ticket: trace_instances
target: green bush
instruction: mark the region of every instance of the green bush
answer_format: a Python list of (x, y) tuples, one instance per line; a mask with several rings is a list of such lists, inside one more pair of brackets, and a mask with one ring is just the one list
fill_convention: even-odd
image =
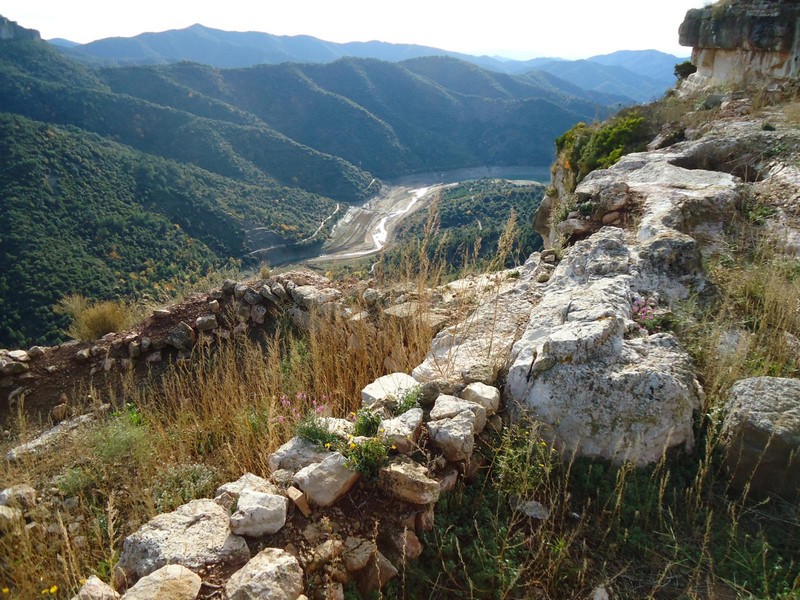
[(310, 443), (320, 447), (329, 448), (337, 446), (341, 443), (341, 439), (333, 432), (329, 428), (316, 414), (310, 414), (299, 421), (295, 426), (294, 432), (296, 436)]
[(381, 422), (381, 418), (379, 414), (372, 411), (366, 408), (362, 408), (357, 412), (355, 422), (354, 432), (356, 436), (362, 436), (371, 437), (376, 435)]
[(689, 61), (684, 61), (684, 62), (676, 64), (674, 68), (674, 73), (677, 79), (681, 81), (685, 79), (690, 75), (697, 72), (697, 67)]
[(419, 385), (405, 392), (395, 404), (392, 411), (394, 416), (398, 416), (403, 414), (414, 408), (419, 408), (419, 401), (422, 395), (423, 387)]
[(351, 442), (345, 450), (346, 462), (347, 467), (353, 470), (360, 472), (364, 480), (369, 483), (373, 483), (377, 480), (379, 471), (388, 461), (388, 450), (386, 444), (381, 440), (374, 438), (370, 438), (361, 443)]
[(152, 494), (156, 509), (159, 513), (172, 511), (179, 506), (197, 498), (208, 497), (214, 492), (219, 481), (218, 473), (212, 467), (199, 463), (170, 465), (158, 474), (154, 482)]

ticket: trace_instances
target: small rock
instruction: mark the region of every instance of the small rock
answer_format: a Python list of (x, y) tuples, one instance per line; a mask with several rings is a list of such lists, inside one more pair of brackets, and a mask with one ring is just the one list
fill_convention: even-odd
[(306, 573), (313, 573), (317, 571), (325, 565), (331, 563), (341, 556), (344, 550), (345, 546), (341, 540), (335, 539), (330, 539), (320, 544), (313, 550), (311, 559), (306, 563)]
[(124, 594), (123, 600), (195, 600), (201, 588), (201, 579), (197, 574), (183, 566), (175, 564), (169, 564), (142, 578)]
[(330, 506), (350, 491), (360, 478), (361, 474), (357, 471), (353, 471), (346, 466), (346, 458), (338, 451), (325, 458), (322, 462), (305, 467), (295, 474), (294, 481), (297, 486), (304, 491), (310, 502), (322, 507)]
[(180, 322), (172, 331), (167, 338), (167, 343), (177, 349), (183, 351), (190, 351), (195, 343), (196, 335), (191, 326), (184, 322)]
[(305, 517), (309, 518), (312, 512), (310, 508), (305, 494), (300, 490), (291, 485), (286, 490), (287, 497), (295, 504)]
[(138, 341), (133, 341), (128, 344), (128, 353), (130, 358), (138, 358), (141, 354), (141, 345)]
[(606, 214), (602, 217), (602, 221), (603, 225), (609, 225), (614, 223), (618, 221), (621, 217), (621, 213), (617, 211), (613, 211)]
[(232, 575), (225, 587), (225, 591), (229, 600), (297, 600), (303, 592), (303, 572), (296, 558), (283, 550), (275, 548), (267, 548), (255, 556), (242, 568)]
[(610, 600), (610, 596), (605, 586), (601, 586), (594, 589), (592, 592), (591, 600)]
[(265, 320), (268, 311), (266, 306), (262, 305), (256, 305), (251, 308), (250, 315), (250, 319), (256, 324), (263, 324)]
[(14, 508), (20, 508), (25, 510), (29, 510), (35, 507), (37, 494), (34, 488), (26, 484), (20, 484), (4, 489), (0, 494), (0, 506), (8, 506)]
[(274, 534), (285, 525), (288, 505), (288, 499), (283, 496), (255, 491), (245, 488), (238, 499), (237, 510), (230, 518), (231, 531), (238, 535), (245, 535), (251, 537), (259, 537), (266, 534)]
[(271, 483), (267, 480), (252, 473), (247, 473), (235, 481), (224, 484), (217, 488), (215, 492), (215, 497), (228, 492), (238, 499), (239, 495), (245, 490), (249, 490), (269, 494), (278, 494), (278, 489)]
[(420, 505), (434, 503), (438, 500), (440, 493), (440, 483), (428, 477), (428, 472), (425, 467), (405, 456), (398, 456), (389, 464), (380, 469), (378, 483), (379, 488), (389, 495), (405, 502)]
[(28, 352), (24, 350), (13, 350), (8, 353), (9, 357), (16, 361), (23, 362), (30, 362), (31, 358)]
[(72, 600), (119, 600), (120, 596), (112, 587), (105, 583), (96, 576), (92, 575), (87, 580)]
[(390, 397), (398, 399), (407, 393), (414, 390), (419, 384), (414, 378), (405, 373), (396, 372), (379, 378), (365, 387), (362, 391), (362, 406), (369, 408)]
[(483, 430), (486, 424), (486, 417), (487, 413), (486, 408), (479, 403), (461, 399), (454, 396), (442, 395), (437, 399), (433, 408), (430, 413), (430, 417), (432, 421), (443, 419), (452, 418), (460, 414), (467, 412), (472, 414), (474, 432), (479, 433)]
[(500, 392), (496, 387), (487, 385), (480, 382), (470, 383), (460, 394), (462, 399), (479, 404), (485, 408), (487, 417), (494, 415), (499, 408), (500, 396)]
[(441, 450), (447, 460), (454, 461), (465, 460), (470, 457), (474, 448), (474, 414), (470, 411), (465, 411), (453, 418), (432, 421), (427, 424), (430, 439), (433, 445)]
[(278, 282), (274, 282), (269, 286), (272, 292), (280, 301), (285, 302), (289, 302), (289, 295), (282, 285)]
[(49, 365), (45, 367), (46, 372), (50, 374), (54, 374), (58, 371), (58, 367), (54, 365)]
[(211, 314), (198, 317), (195, 322), (195, 328), (201, 332), (210, 330), (216, 328), (218, 325), (217, 319), (215, 315)]
[(40, 346), (32, 346), (28, 351), (30, 358), (37, 358), (45, 355), (49, 350), (49, 348)]
[(411, 454), (415, 448), (421, 432), (421, 427), (423, 420), (423, 411), (420, 407), (409, 410), (397, 417), (382, 421), (380, 428), (382, 432), (383, 439), (389, 444), (395, 447), (398, 453), (405, 454)]
[(391, 536), (391, 541), (397, 552), (404, 561), (417, 559), (423, 553), (423, 547), (419, 539), (413, 530), (407, 528), (397, 532)]
[(54, 423), (59, 423), (63, 421), (67, 418), (69, 413), (67, 404), (62, 402), (62, 403), (55, 406), (51, 409), (50, 414), (50, 420)]
[(368, 562), (366, 567), (358, 574), (357, 581), (358, 588), (363, 597), (366, 598), (392, 580), (399, 573), (392, 563), (381, 553), (377, 550)]
[(17, 375), (28, 372), (30, 368), (27, 363), (21, 362), (7, 362), (0, 368), (0, 372), (5, 375)]
[(158, 350), (146, 356), (145, 361), (147, 363), (160, 363), (162, 360), (162, 354), (160, 350)]
[(457, 469), (453, 467), (450, 467), (440, 476), (438, 480), (440, 487), (441, 493), (447, 493), (453, 490), (457, 484), (459, 473)]
[(528, 517), (532, 519), (544, 521), (550, 519), (550, 510), (537, 501), (533, 500), (527, 500), (529, 501), (524, 501), (517, 504), (517, 509)]
[(271, 471), (275, 472), (281, 469), (285, 469), (295, 472), (311, 464), (321, 462), (333, 453), (322, 450), (298, 437), (294, 437), (280, 447), (268, 457), (268, 465)]
[(102, 361), (102, 367), (104, 371), (108, 372), (112, 370), (116, 364), (116, 359), (112, 358), (107, 358)]
[(12, 533), (23, 530), (25, 523), (22, 510), (2, 505), (4, 506), (0, 506), (0, 533)]
[(164, 318), (169, 316), (172, 314), (170, 310), (166, 309), (157, 309), (153, 311), (153, 316), (157, 318)]
[(343, 557), (345, 566), (348, 572), (355, 573), (365, 568), (372, 557), (377, 551), (376, 545), (372, 541), (356, 536), (350, 536), (345, 541), (345, 545)]
[(221, 309), (219, 301), (216, 298), (208, 302), (208, 307), (210, 311), (214, 314), (215, 314), (219, 313)]
[(277, 296), (273, 293), (271, 288), (267, 285), (263, 285), (259, 290), (259, 294), (266, 300), (276, 306), (280, 304), (280, 301)]
[(222, 294), (228, 296), (234, 294), (235, 289), (237, 284), (235, 281), (227, 279), (229, 280), (224, 280), (221, 286), (220, 290)]

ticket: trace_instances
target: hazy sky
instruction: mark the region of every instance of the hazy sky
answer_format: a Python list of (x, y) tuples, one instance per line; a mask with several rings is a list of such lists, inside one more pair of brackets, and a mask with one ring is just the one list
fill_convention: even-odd
[(687, 9), (708, 5), (708, 0), (312, 0), (138, 0), (134, 2), (115, 0), (3, 0), (0, 4), (0, 14), (28, 28), (38, 29), (44, 38), (62, 37), (81, 43), (112, 36), (130, 36), (145, 32), (181, 28), (198, 23), (214, 28), (238, 31), (260, 31), (282, 35), (306, 34), (337, 42), (377, 40), (400, 43), (415, 43), (472, 54), (500, 55), (512, 58), (547, 56), (582, 58), (621, 49), (656, 49), (687, 57), (690, 51), (677, 45), (677, 31)]

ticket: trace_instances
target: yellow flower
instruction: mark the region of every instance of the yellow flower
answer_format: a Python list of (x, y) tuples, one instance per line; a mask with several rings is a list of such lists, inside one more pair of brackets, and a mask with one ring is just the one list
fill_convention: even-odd
[(330, 443), (326, 443), (325, 445), (324, 443), (324, 447), (327, 449), (328, 449), (332, 446), (331, 445)]
[(349, 445), (350, 450), (351, 449), (354, 449), (356, 446), (357, 445), (353, 442), (352, 441)]
[(0, 590), (4, 594), (8, 594), (10, 593), (10, 589), (7, 587), (3, 587), (2, 590)]
[(54, 585), (50, 587), (49, 592), (51, 595), (55, 595), (56, 594), (58, 590), (58, 586), (56, 585)]
[(396, 445), (392, 444), (391, 447), (392, 450), (396, 450), (397, 449)]

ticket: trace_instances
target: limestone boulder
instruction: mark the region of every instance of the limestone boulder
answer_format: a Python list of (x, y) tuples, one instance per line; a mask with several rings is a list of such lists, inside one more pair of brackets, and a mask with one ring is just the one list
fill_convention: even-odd
[(487, 419), (487, 415), (485, 407), (478, 403), (448, 395), (440, 395), (435, 402), (433, 407), (430, 412), (430, 419), (433, 421), (454, 417), (462, 413), (471, 413), (473, 416), (473, 429), (474, 433), (480, 433), (484, 429)]
[(198, 317), (195, 322), (195, 328), (199, 331), (207, 331), (218, 327), (218, 323), (216, 315), (211, 314)]
[(173, 512), (158, 515), (136, 532), (125, 539), (119, 561), (117, 578), (130, 584), (168, 564), (178, 564), (196, 572), (211, 565), (236, 565), (245, 563), (251, 556), (244, 538), (231, 533), (229, 526), (229, 514), (223, 507), (208, 499), (200, 499), (181, 506)]
[(292, 298), (298, 306), (306, 310), (313, 310), (318, 309), (326, 303), (338, 300), (341, 296), (341, 292), (333, 288), (319, 288), (313, 285), (301, 285), (292, 289), (290, 293)]
[(124, 594), (123, 600), (151, 600), (155, 599), (164, 600), (195, 600), (201, 588), (201, 579), (197, 574), (183, 566), (176, 564), (169, 564), (142, 578)]
[(414, 390), (419, 384), (413, 377), (405, 373), (397, 372), (388, 375), (382, 376), (366, 386), (362, 391), (362, 406), (366, 408), (371, 408), (383, 405), (386, 400), (391, 398), (396, 400), (402, 398), (406, 394)]
[(234, 534), (252, 537), (259, 537), (264, 535), (277, 533), (286, 523), (288, 500), (285, 496), (257, 491), (246, 488), (240, 493), (235, 511), (230, 518), (230, 524), (231, 530)]
[(513, 345), (525, 329), (532, 308), (541, 298), (541, 286), (535, 282), (534, 272), (539, 263), (539, 254), (534, 254), (518, 272), (519, 278), (510, 278), (497, 274), (484, 285), (476, 286), (475, 301), (477, 308), (462, 321), (439, 332), (432, 342), (431, 347), (423, 362), (412, 371), (413, 377), (420, 383), (441, 382), (456, 386), (479, 381), (490, 385), (494, 383), (501, 368), (507, 366)]
[(460, 397), (465, 400), (477, 403), (484, 407), (487, 417), (490, 417), (498, 411), (500, 400), (500, 392), (498, 388), (484, 384), (480, 382), (475, 382), (470, 384), (461, 392)]
[(447, 460), (454, 461), (460, 461), (467, 460), (472, 454), (474, 447), (474, 428), (475, 416), (473, 412), (468, 409), (454, 417), (429, 422), (427, 426), (430, 440), (433, 446), (441, 451)]
[(348, 468), (346, 464), (346, 459), (340, 452), (334, 452), (321, 462), (307, 466), (296, 473), (294, 479), (295, 484), (305, 493), (310, 502), (321, 507), (330, 506), (350, 491), (360, 478), (361, 474)]
[(246, 473), (236, 481), (227, 483), (219, 486), (215, 492), (215, 498), (228, 493), (237, 499), (244, 490), (260, 492), (268, 494), (278, 494), (278, 489), (274, 484), (263, 478), (251, 473)]
[(20, 509), (7, 506), (0, 506), (0, 534), (7, 533), (13, 533), (21, 531), (25, 524), (23, 512)]
[(382, 437), (388, 445), (393, 446), (396, 451), (401, 454), (409, 454), (413, 452), (419, 439), (421, 433), (423, 420), (423, 410), (420, 408), (413, 408), (398, 416), (391, 419), (382, 420), (379, 430)]
[(226, 596), (230, 600), (297, 600), (303, 593), (303, 572), (296, 558), (283, 550), (275, 548), (268, 548), (260, 552), (238, 571), (232, 575), (225, 587)]
[(167, 339), (167, 344), (181, 351), (187, 351), (191, 350), (195, 342), (196, 338), (195, 332), (191, 326), (184, 322), (180, 322), (170, 333)]
[(284, 469), (295, 472), (309, 465), (321, 462), (333, 453), (319, 448), (308, 442), (298, 437), (294, 437), (280, 447), (268, 457), (268, 466), (272, 472)]
[(506, 393), (512, 408), (529, 412), (533, 418), (551, 427), (557, 445), (565, 455), (577, 454), (642, 465), (660, 460), (665, 450), (676, 446), (689, 450), (693, 447), (692, 414), (699, 406), (699, 390), (689, 357), (670, 333), (638, 336), (631, 318), (631, 293), (639, 284), (642, 268), (634, 249), (627, 245), (622, 230), (608, 227), (573, 246), (567, 258), (558, 265), (541, 303), (532, 311), (528, 328), (514, 348), (514, 361), (509, 371)]
[(438, 500), (440, 493), (440, 486), (439, 482), (429, 477), (427, 469), (418, 463), (404, 456), (398, 456), (387, 465), (381, 468), (379, 472), (378, 487), (387, 494), (404, 502), (421, 505), (434, 503)]
[(722, 435), (725, 452), (725, 463), (734, 486), (741, 488), (749, 483), (751, 490), (763, 493), (774, 493), (794, 499), (800, 491), (800, 380), (769, 377), (757, 377), (739, 381), (732, 387), (723, 409)]

